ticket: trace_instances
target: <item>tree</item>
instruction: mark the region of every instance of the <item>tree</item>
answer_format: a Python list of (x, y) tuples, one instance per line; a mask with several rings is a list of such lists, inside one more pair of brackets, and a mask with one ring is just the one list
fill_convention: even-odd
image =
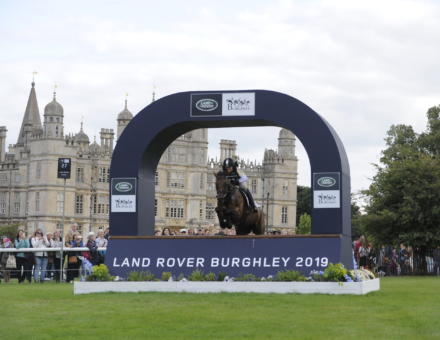
[(296, 234), (310, 234), (311, 232), (311, 217), (309, 214), (305, 213), (300, 216), (300, 217), (298, 226), (296, 230)]
[(403, 125), (396, 125), (391, 127), (385, 139), (387, 147), (382, 153), (381, 161), (382, 165), (376, 165), (377, 172), (369, 188), (365, 193), (370, 197), (370, 203), (366, 208), (367, 216), (363, 217), (363, 223), (367, 232), (379, 243), (388, 244), (397, 244), (402, 242), (422, 251), (427, 247), (432, 248), (440, 243), (440, 204), (440, 143), (440, 107), (434, 107), (427, 111), (428, 124), (427, 131), (419, 135), (415, 133), (411, 126)]
[(295, 224), (299, 225), (300, 221), (300, 216), (305, 213), (309, 215), (310, 217), (311, 213), (312, 207), (311, 188), (306, 186), (298, 186), (297, 189), (297, 223)]

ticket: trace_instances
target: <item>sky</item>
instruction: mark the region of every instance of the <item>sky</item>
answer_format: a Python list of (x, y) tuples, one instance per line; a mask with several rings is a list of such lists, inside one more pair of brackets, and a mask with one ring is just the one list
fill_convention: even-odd
[[(66, 133), (79, 131), (81, 119), (90, 138), (99, 137), (100, 127), (116, 129), (117, 114), (122, 111), (127, 92), (129, 109), (134, 115), (151, 102), (153, 87), (158, 98), (180, 91), (266, 89), (288, 94), (310, 106), (331, 124), (343, 142), (349, 159), (353, 192), (368, 188), (375, 173), (374, 162), (378, 164), (386, 133), (392, 124), (411, 124), (419, 133), (426, 128), (426, 109), (439, 104), (440, 77), (438, 64), (440, 59), (440, 1), (371, 0), (367, 1), (332, 0), (306, 1), (159, 1), (41, 1), (0, 1), (0, 88), (1, 102), (0, 125), (8, 128), (7, 144), (16, 142), (34, 71), (37, 95), (41, 116), (46, 104), (51, 101), (55, 83), (57, 87), (57, 99), (64, 107)], [(262, 161), (264, 148), (277, 148), (278, 127), (240, 128), (209, 130), (209, 157), (219, 157), (218, 143), (220, 139), (236, 139), (240, 158)], [(298, 140), (296, 152), (299, 159), (299, 185), (310, 185), (310, 169), (308, 157)]]

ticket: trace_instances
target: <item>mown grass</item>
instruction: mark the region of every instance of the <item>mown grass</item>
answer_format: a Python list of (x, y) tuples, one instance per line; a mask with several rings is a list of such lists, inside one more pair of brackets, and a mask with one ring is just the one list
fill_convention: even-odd
[(430, 277), (411, 278), (386, 278), (381, 280), (381, 291), (362, 296), (247, 294), (127, 293), (111, 293), (74, 296), (72, 284), (34, 284), (30, 285), (0, 284), (0, 298), (2, 305), (0, 312), (1, 339), (189, 339), (426, 339), (440, 339), (440, 278)]

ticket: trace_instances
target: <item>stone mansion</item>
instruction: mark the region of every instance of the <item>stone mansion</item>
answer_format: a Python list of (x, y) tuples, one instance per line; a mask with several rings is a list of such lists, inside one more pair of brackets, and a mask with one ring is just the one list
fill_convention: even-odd
[[(43, 117), (40, 116), (35, 86), (33, 81), (17, 141), (6, 149), (6, 126), (0, 126), (0, 224), (20, 223), (30, 233), (40, 226), (47, 232), (63, 227), (63, 210), (66, 229), (69, 223), (77, 222), (83, 232), (94, 231), (101, 227), (108, 226), (109, 210), (109, 170), (115, 138), (114, 129), (101, 128), (99, 143), (90, 140), (81, 127), (78, 133), (66, 133), (64, 125), (64, 110), (54, 94), (52, 101), (45, 106)], [(214, 172), (219, 171), (223, 158), (232, 157), (239, 161), (239, 172), (247, 175), (249, 179), (247, 184), (257, 203), (265, 211), (269, 229), (285, 229), (294, 230), (296, 218), (297, 176), (297, 159), (295, 155), (295, 136), (285, 128), (280, 130), (278, 141), (278, 150), (266, 150), (261, 164), (242, 160), (237, 154), (236, 141), (221, 139), (219, 159), (208, 159), (208, 129), (198, 129), (187, 133), (175, 140), (164, 152), (157, 168), (155, 180), (156, 186), (155, 203), (156, 227), (191, 228), (219, 226), (215, 211), (216, 200)], [(57, 164), (60, 157), (72, 158), (71, 178), (65, 181), (57, 178)], [(116, 117), (117, 126), (116, 141), (133, 116), (126, 106)]]

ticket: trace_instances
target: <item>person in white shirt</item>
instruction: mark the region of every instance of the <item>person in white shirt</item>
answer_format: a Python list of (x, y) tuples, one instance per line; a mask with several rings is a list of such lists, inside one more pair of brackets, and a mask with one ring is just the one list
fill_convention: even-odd
[[(44, 251), (39, 252), (34, 252), (35, 257), (34, 280), (35, 282), (39, 282), (43, 283), (45, 278), (48, 259), (48, 254)], [(43, 234), (42, 230), (37, 230), (34, 235), (31, 239), (32, 247), (35, 248), (45, 248), (50, 247), (50, 243), (47, 239)]]

